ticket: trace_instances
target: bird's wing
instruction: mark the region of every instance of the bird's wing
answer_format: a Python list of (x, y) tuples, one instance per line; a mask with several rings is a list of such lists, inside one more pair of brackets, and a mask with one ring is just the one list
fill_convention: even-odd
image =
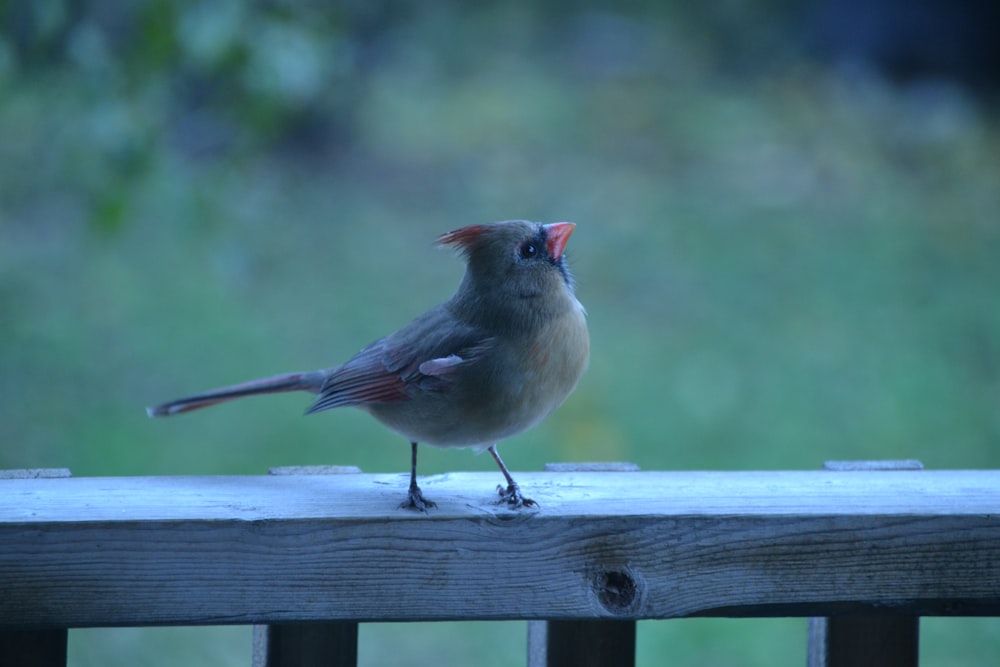
[(337, 407), (396, 402), (411, 399), (415, 393), (442, 391), (451, 383), (450, 376), (462, 366), (474, 362), (493, 345), (493, 339), (472, 327), (457, 326), (452, 322), (447, 326), (418, 319), (405, 329), (373, 343), (361, 351), (342, 366), (331, 371), (307, 414)]
[(308, 414), (337, 407), (377, 403), (392, 403), (406, 398), (406, 386), (402, 378), (387, 367), (384, 358), (383, 339), (365, 348), (343, 365), (330, 371), (314, 403), (305, 413)]

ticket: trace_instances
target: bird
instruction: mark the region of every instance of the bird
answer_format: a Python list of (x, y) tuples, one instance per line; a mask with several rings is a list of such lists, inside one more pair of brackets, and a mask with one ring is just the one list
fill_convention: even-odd
[(281, 374), (213, 390), (147, 408), (149, 417), (172, 416), (245, 396), (302, 390), (316, 395), (306, 414), (350, 405), (365, 411), (393, 432), (407, 439), (411, 447), (410, 474), (407, 498), (398, 506), (425, 512), (437, 504), (425, 497), (417, 482), (417, 452), (419, 443), (440, 447), (463, 447), (490, 451), (507, 484), (497, 486), (498, 502), (516, 508), (539, 506), (534, 500), (525, 497), (498, 453), (497, 443), (538, 425), (570, 396), (589, 363), (590, 345), (585, 309), (575, 295), (575, 285), (563, 251), (576, 226), (573, 222), (535, 223), (520, 219), (466, 226), (438, 236), (437, 244), (456, 249), (465, 261), (465, 273), (455, 293), (446, 301), (427, 310), (404, 327), (366, 346), (342, 365), (323, 370)]

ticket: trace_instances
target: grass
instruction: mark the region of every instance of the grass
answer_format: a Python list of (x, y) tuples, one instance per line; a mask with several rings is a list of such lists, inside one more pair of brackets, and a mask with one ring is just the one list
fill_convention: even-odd
[[(460, 261), (431, 245), (436, 234), (467, 224), (510, 217), (578, 222), (569, 250), (593, 334), (593, 364), (573, 397), (542, 426), (500, 447), (513, 470), (539, 469), (546, 461), (631, 460), (648, 469), (817, 469), (825, 459), (918, 458), (929, 468), (994, 468), (1000, 465), (1000, 262), (1000, 128), (988, 107), (946, 83), (894, 87), (867, 75), (828, 69), (804, 59), (780, 60), (740, 76), (718, 65), (702, 42), (680, 36), (667, 51), (638, 35), (632, 56), (613, 45), (602, 55), (616, 68), (589, 70), (588, 50), (568, 32), (540, 33), (529, 18), (511, 10), (502, 23), (432, 12), (397, 25), (381, 57), (351, 90), (354, 122), (341, 146), (316, 153), (265, 150), (255, 139), (190, 146), (176, 136), (187, 120), (161, 79), (131, 88), (79, 65), (31, 73), (2, 67), (0, 180), (0, 468), (70, 467), (76, 475), (258, 474), (278, 464), (355, 464), (370, 472), (405, 470), (408, 449), (364, 415), (346, 410), (300, 419), (308, 397), (280, 396), (157, 422), (145, 418), (145, 404), (274, 372), (331, 366), (450, 294), (461, 275)], [(705, 619), (640, 624), (640, 664), (717, 665), (801, 664), (804, 648), (803, 620), (734, 621)], [(362, 663), (424, 664), (446, 644), (461, 663), (524, 659), (522, 624), (385, 624), (362, 630)], [(73, 631), (71, 664), (128, 664), (162, 654), (168, 663), (247, 664), (248, 629)], [(922, 664), (970, 664), (1000, 650), (995, 620), (926, 620)], [(489, 457), (429, 449), (422, 453), (421, 473), (494, 469)], [(461, 34), (449, 47), (431, 37)]]

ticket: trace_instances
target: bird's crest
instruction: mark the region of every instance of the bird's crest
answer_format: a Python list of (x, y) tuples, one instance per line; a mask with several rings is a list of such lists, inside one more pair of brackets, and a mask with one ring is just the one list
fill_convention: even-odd
[(488, 231), (489, 227), (488, 225), (477, 224), (468, 226), (440, 235), (437, 240), (438, 245), (450, 246), (465, 250), (469, 250), (482, 235)]

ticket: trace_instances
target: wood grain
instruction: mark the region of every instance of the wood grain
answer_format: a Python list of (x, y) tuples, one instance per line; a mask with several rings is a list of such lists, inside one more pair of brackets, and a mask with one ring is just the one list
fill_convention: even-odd
[(804, 471), (775, 472), (630, 472), (518, 473), (520, 484), (542, 509), (514, 511), (493, 504), (496, 474), (456, 473), (421, 479), (421, 487), (439, 506), (429, 515), (395, 509), (407, 483), (404, 475), (289, 475), (246, 477), (0, 479), (0, 628), (76, 627), (106, 625), (272, 623), (342, 620), (665, 618), (701, 615), (732, 616), (878, 614), (998, 615), (1000, 603), (1000, 471)]

